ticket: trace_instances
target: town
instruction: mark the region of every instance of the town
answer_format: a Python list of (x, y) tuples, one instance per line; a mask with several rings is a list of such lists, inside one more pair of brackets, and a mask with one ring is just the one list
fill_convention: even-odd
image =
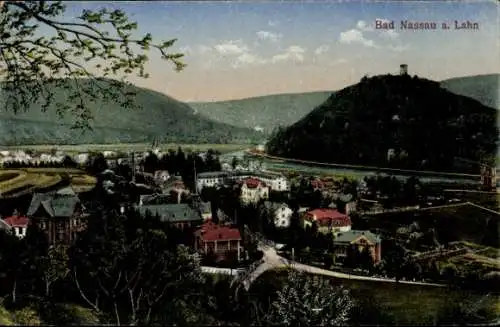
[[(179, 232), (177, 242), (192, 248), (200, 257), (205, 271), (232, 275), (246, 282), (254, 280), (266, 270), (256, 270), (255, 263), (271, 260), (266, 269), (298, 264), (304, 269), (318, 274), (362, 279), (369, 276), (375, 281), (390, 281), (429, 284), (463, 283), (467, 286), (491, 288), (500, 268), (494, 235), (474, 235), (479, 244), (472, 243), (455, 236), (442, 224), (425, 222), (425, 215), (443, 215), (443, 221), (449, 221), (447, 215), (457, 215), (461, 212), (492, 216), (490, 223), (498, 216), (498, 211), (467, 197), (468, 191), (447, 192), (420, 181), (414, 176), (401, 181), (389, 175), (379, 175), (360, 178), (304, 174), (292, 170), (281, 172), (268, 170), (259, 155), (264, 149), (263, 145), (231, 157), (213, 151), (184, 153), (182, 148), (161, 153), (156, 142), (149, 151), (128, 154), (111, 151), (100, 153), (76, 153), (71, 156), (58, 152), (37, 154), (32, 151), (2, 152), (2, 228), (20, 238), (24, 237), (31, 223), (45, 232), (50, 244), (60, 243), (71, 245), (84, 227), (94, 199), (104, 192), (112, 196), (121, 215), (133, 210), (142, 216), (153, 215)], [(61, 174), (75, 174), (75, 170), (87, 174), (87, 179), (95, 177), (96, 188), (81, 188), (77, 178), (70, 178), (26, 194), (26, 185), (22, 185), (22, 173), (38, 170)], [(497, 197), (495, 169), (483, 169), (479, 193), (483, 197)], [(476, 269), (468, 268), (470, 262), (477, 262)], [(281, 260), (273, 261), (273, 255)]]
[(445, 2), (405, 3), (355, 2), (183, 2), (119, 3), (0, 0), (0, 325), (233, 326), (268, 326), (499, 325), (500, 215), (498, 60), (498, 4)]

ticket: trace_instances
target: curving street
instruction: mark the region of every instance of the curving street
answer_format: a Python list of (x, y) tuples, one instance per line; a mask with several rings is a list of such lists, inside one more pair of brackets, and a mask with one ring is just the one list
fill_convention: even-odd
[(439, 287), (445, 287), (445, 284), (441, 284), (411, 281), (397, 281), (394, 279), (374, 277), (354, 275), (332, 271), (296, 262), (296, 261), (289, 260), (279, 255), (274, 248), (272, 242), (256, 235), (247, 230), (250, 235), (258, 240), (258, 249), (263, 252), (263, 257), (249, 268), (246, 272), (238, 276), (234, 279), (232, 284), (241, 283), (244, 287), (246, 291), (248, 291), (253, 282), (266, 271), (281, 268), (289, 268), (317, 275), (321, 275), (336, 278), (365, 281), (378, 282), (398, 283), (402, 284), (428, 286)]

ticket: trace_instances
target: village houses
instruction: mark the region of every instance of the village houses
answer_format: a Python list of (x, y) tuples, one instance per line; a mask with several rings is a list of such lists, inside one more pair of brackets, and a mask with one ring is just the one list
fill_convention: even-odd
[(290, 221), (293, 214), (293, 210), (285, 203), (280, 203), (268, 201), (265, 201), (263, 205), (265, 210), (273, 217), (274, 225), (278, 228), (288, 228), (290, 225)]
[(350, 230), (352, 225), (350, 218), (346, 214), (340, 213), (337, 209), (327, 208), (323, 208), (319, 209), (316, 209), (306, 212), (302, 219), (304, 227), (310, 226), (314, 223), (316, 223), (319, 232), (326, 234), (327, 233), (331, 233), (346, 232)]
[(258, 179), (254, 178), (249, 178), (241, 182), (240, 199), (243, 204), (255, 204), (264, 199), (264, 200), (269, 198), (269, 187), (263, 182)]

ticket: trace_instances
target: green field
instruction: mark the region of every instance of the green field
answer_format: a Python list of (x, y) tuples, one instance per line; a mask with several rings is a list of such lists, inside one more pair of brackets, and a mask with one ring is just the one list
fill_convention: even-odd
[[(23, 150), (46, 151), (50, 151), (54, 149), (70, 153), (75, 152), (102, 151), (121, 151), (125, 152), (130, 151), (147, 151), (151, 149), (151, 143), (118, 143), (116, 144), (92, 144), (70, 145), (29, 145), (5, 147), (3, 149), (10, 150), (19, 149)], [(194, 144), (169, 143), (165, 144), (161, 144), (158, 146), (160, 150), (165, 151), (171, 149), (177, 150), (179, 146), (185, 151), (189, 150), (200, 151), (205, 151), (209, 149), (217, 150), (222, 153), (227, 153), (242, 150), (250, 147), (252, 145), (246, 144)]]
[(95, 187), (97, 181), (95, 177), (87, 175), (84, 171), (76, 169), (67, 168), (26, 168), (24, 169), (14, 169), (4, 170), (0, 169), (0, 197), (16, 197), (31, 193), (41, 189), (45, 189), (56, 185), (62, 181), (62, 174), (68, 174), (71, 180), (70, 183), (75, 192), (85, 192), (89, 191)]
[[(333, 282), (348, 288), (351, 290), (355, 298), (359, 298), (374, 303), (381, 308), (384, 314), (390, 316), (394, 323), (398, 325), (432, 325), (439, 311), (454, 304), (459, 301), (470, 300), (483, 301), (481, 307), (483, 307), (492, 314), (498, 316), (500, 312), (498, 297), (493, 295), (479, 294), (447, 288), (439, 288), (427, 286), (359, 281), (343, 279), (332, 279)], [(286, 271), (276, 271), (263, 274), (254, 285), (251, 290), (252, 293), (263, 292), (268, 293), (270, 289), (276, 289), (286, 276)]]

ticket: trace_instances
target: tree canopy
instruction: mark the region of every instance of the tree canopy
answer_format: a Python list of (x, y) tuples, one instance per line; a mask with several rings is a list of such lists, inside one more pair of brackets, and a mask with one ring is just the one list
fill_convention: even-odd
[[(134, 94), (127, 86), (126, 77), (133, 74), (141, 78), (149, 77), (144, 67), (148, 61), (147, 53), (153, 50), (157, 51), (163, 60), (172, 63), (178, 72), (186, 66), (182, 61), (183, 54), (169, 51), (176, 39), (155, 43), (150, 32), (138, 38), (134, 35), (139, 25), (130, 19), (124, 11), (117, 9), (83, 10), (76, 20), (65, 20), (66, 5), (61, 1), (56, 2), (40, 1), (0, 1), (0, 77), (2, 81), (0, 88), (3, 93), (6, 109), (15, 112), (28, 109), (31, 103), (36, 102), (42, 103), (42, 110), (46, 110), (52, 105), (56, 105), (58, 114), (62, 116), (69, 111), (74, 117), (74, 127), (90, 128), (89, 122), (93, 118), (88, 98), (99, 100), (120, 102), (126, 109), (135, 107)], [(52, 90), (55, 86), (67, 89), (68, 101), (57, 101)], [(108, 78), (114, 78), (110, 88)], [(86, 80), (92, 83), (82, 83)]]

